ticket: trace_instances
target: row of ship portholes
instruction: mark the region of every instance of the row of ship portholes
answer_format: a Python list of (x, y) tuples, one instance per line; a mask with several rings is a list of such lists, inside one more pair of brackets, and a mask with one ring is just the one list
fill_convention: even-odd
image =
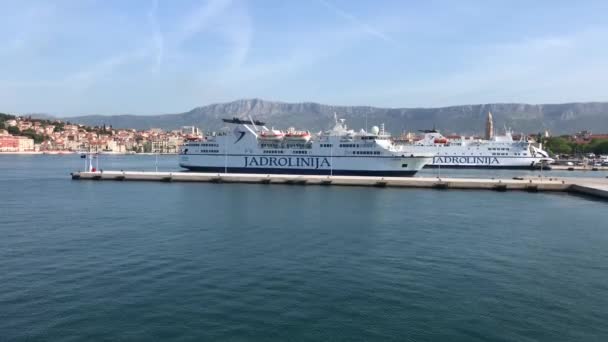
[(379, 155), (382, 153), (379, 151), (353, 151), (353, 154), (356, 155)]

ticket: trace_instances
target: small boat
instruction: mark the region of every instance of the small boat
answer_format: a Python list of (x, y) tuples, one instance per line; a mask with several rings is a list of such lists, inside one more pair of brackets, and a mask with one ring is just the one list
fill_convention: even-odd
[(296, 142), (303, 142), (301, 143), (307, 142), (311, 139), (311, 135), (310, 132), (306, 131), (300, 131), (290, 130), (285, 134), (284, 139), (289, 141)]
[(260, 133), (259, 137), (261, 140), (270, 141), (280, 141), (284, 138), (285, 134), (279, 130), (276, 130), (272, 129), (268, 131), (264, 131)]

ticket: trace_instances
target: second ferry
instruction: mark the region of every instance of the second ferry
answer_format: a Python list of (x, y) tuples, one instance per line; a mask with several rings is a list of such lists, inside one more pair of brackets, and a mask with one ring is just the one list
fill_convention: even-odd
[(307, 131), (299, 131), (291, 128), (286, 131), (268, 129), (263, 122), (235, 118), (222, 120), (228, 124), (234, 125), (234, 129), (208, 135), (199, 141), (189, 141), (180, 148), (179, 163), (181, 167), (194, 171), (205, 172), (324, 175), (408, 176), (412, 176), (433, 160), (434, 153), (424, 153), (416, 152), (395, 145), (383, 128), (374, 126), (370, 132), (349, 130), (343, 119), (337, 121), (332, 129), (314, 135)]
[(518, 140), (514, 140), (510, 131), (506, 131), (504, 135), (500, 136), (494, 133), (492, 113), (488, 113), (486, 124), (486, 134), (485, 139), (460, 137), (448, 139), (435, 130), (425, 130), (423, 137), (412, 142), (395, 141), (398, 145), (409, 151), (428, 152), (435, 152), (432, 162), (427, 167), (463, 168), (518, 169), (524, 169), (549, 168), (554, 161), (545, 150), (522, 137)]

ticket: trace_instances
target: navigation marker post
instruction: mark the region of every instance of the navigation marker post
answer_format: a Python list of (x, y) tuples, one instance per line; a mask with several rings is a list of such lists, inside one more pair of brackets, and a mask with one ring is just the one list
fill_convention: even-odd
[(333, 176), (333, 143), (330, 139), (330, 176)]
[[(441, 167), (441, 160), (439, 160), (438, 167), (438, 178), (441, 178), (441, 173), (440, 175)], [(439, 145), (437, 145), (437, 154), (438, 156), (440, 152), (439, 151)], [(433, 159), (435, 159), (434, 156)]]
[(228, 134), (224, 135), (224, 139), (225, 143), (224, 142), (225, 162), (224, 173), (227, 174), (227, 159), (228, 143), (227, 144), (228, 138), (227, 140)]

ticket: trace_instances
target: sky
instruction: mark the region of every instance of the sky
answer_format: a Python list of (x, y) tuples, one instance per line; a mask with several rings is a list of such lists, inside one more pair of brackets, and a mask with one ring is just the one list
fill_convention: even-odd
[(154, 114), (183, 112), (207, 104), (250, 98), (289, 102), (308, 101), (339, 105), (368, 105), (384, 107), (429, 107), (500, 102), (555, 103), (608, 100), (608, 1), (514, 0), (447, 1), (265, 0), (22, 0), (0, 0), (0, 112), (21, 113), (45, 113), (64, 116), (91, 114)]

